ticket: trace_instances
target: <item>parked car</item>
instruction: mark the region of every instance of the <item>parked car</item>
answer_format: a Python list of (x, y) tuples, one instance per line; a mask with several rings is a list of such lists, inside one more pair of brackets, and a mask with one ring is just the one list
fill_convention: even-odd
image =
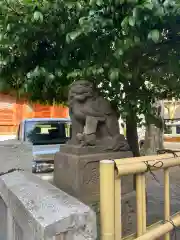
[(58, 118), (34, 118), (30, 119), (25, 119), (20, 123), (18, 128), (17, 139), (22, 142), (31, 142), (33, 146), (32, 155), (33, 155), (32, 164), (32, 173), (38, 173), (42, 174), (43, 172), (42, 178), (48, 178), (48, 172), (53, 172), (54, 168), (54, 157), (56, 153), (60, 150), (60, 146), (66, 143), (70, 139), (71, 135), (71, 123), (70, 119)]

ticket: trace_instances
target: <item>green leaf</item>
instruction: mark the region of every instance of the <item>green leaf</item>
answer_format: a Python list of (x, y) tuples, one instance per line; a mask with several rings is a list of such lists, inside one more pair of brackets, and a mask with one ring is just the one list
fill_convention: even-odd
[(8, 33), (11, 29), (11, 24), (8, 24), (7, 27), (7, 28)]
[(72, 78), (80, 77), (82, 74), (80, 70), (76, 70), (72, 72), (71, 72), (67, 75), (67, 79)]
[(150, 10), (152, 10), (154, 6), (153, 3), (147, 3), (143, 5), (145, 9), (146, 8)]
[(115, 0), (115, 2), (117, 5), (122, 4), (126, 1), (124, 0)]
[(128, 3), (134, 3), (132, 4), (138, 3), (138, 0), (127, 0)]
[(83, 25), (86, 20), (86, 18), (85, 17), (81, 17), (79, 20), (79, 24), (82, 25)]
[(115, 68), (113, 69), (111, 69), (109, 73), (109, 77), (111, 81), (117, 80), (119, 77), (119, 69)]
[(136, 43), (140, 43), (140, 38), (136, 36), (134, 36), (134, 42)]
[(103, 3), (103, 0), (96, 0), (96, 5), (100, 6), (103, 5), (104, 1)]
[(41, 12), (37, 11), (35, 11), (33, 15), (33, 18), (35, 21), (39, 21), (43, 22), (43, 16)]
[(129, 17), (128, 21), (129, 19), (129, 24), (130, 26), (134, 26), (135, 24), (135, 17), (131, 17), (133, 16)]
[(137, 18), (138, 14), (138, 8), (134, 8), (133, 11), (133, 17), (136, 18)]
[(126, 27), (129, 21), (127, 16), (126, 16), (121, 23), (121, 25), (124, 29)]
[(67, 33), (66, 39), (67, 43), (68, 43), (75, 40), (81, 33), (80, 31), (76, 31), (72, 32), (68, 34)]
[(91, 6), (95, 5), (96, 4), (96, 0), (90, 0), (89, 3)]
[(160, 33), (159, 30), (155, 29), (151, 31), (148, 35), (148, 39), (152, 39), (156, 44), (158, 42), (160, 37)]

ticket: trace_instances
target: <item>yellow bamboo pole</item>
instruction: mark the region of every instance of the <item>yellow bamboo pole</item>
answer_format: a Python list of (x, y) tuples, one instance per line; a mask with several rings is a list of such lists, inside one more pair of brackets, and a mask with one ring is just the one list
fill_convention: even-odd
[[(174, 228), (173, 224), (169, 222), (167, 222), (163, 224), (151, 230), (150, 230), (142, 236), (141, 236), (135, 239), (138, 240), (154, 240), (158, 239), (162, 236), (163, 236), (168, 232), (172, 231)], [(174, 217), (172, 217), (172, 220), (175, 226), (179, 227), (180, 225), (180, 213), (179, 213)]]
[[(159, 160), (159, 161), (162, 160), (174, 158), (172, 154), (162, 154), (158, 155), (146, 156), (129, 158), (117, 159), (113, 160), (116, 162), (116, 165), (119, 165), (131, 163), (133, 162), (134, 163), (146, 161)], [(178, 149), (176, 149), (172, 151), (176, 152), (177, 156), (180, 157), (180, 153)]]
[(114, 179), (115, 181), (114, 172), (114, 162), (110, 160), (104, 160), (100, 162), (100, 211), (101, 231), (101, 240), (114, 240), (115, 236), (115, 223), (114, 225), (115, 219), (115, 192)]
[(115, 240), (121, 240), (122, 238), (122, 229), (121, 212), (121, 179), (119, 178), (115, 178)]
[(142, 196), (143, 192), (142, 185), (142, 174), (137, 174), (136, 177), (136, 206), (137, 212), (136, 216), (137, 228), (137, 237), (141, 236), (143, 233), (143, 206), (142, 208), (143, 204), (143, 200)]
[[(168, 169), (164, 169), (164, 220), (169, 220), (170, 218), (170, 190), (169, 175), (169, 169), (167, 168)], [(166, 234), (164, 239), (166, 240), (170, 240), (170, 234), (168, 233)]]
[[(126, 175), (141, 173), (146, 171), (147, 169), (147, 163), (146, 165), (143, 161), (141, 162), (133, 163), (123, 164), (123, 167), (119, 164), (116, 165), (118, 170), (118, 174), (119, 176)], [(180, 157), (172, 157), (174, 158), (165, 159), (161, 159), (161, 161), (158, 160), (154, 161), (148, 161), (148, 164), (151, 165), (151, 170), (155, 171), (161, 169), (163, 169), (171, 167), (180, 165)]]
[(146, 220), (147, 222), (146, 209), (146, 178), (145, 174), (142, 174), (142, 181), (141, 179), (142, 183), (142, 201), (143, 205), (142, 206), (143, 222), (143, 233), (147, 232), (146, 231), (147, 224)]

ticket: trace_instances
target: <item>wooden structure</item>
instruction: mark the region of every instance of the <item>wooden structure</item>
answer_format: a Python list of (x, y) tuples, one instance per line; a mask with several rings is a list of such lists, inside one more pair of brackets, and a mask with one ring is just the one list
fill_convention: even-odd
[[(153, 240), (158, 239), (163, 236), (165, 240), (170, 240), (170, 232), (176, 227), (180, 226), (180, 212), (174, 215), (175, 216), (170, 216), (170, 189), (169, 172), (169, 168), (180, 165), (180, 153), (177, 153), (177, 157), (172, 156), (172, 154), (166, 154), (155, 156), (148, 156), (133, 158), (129, 158), (117, 160), (105, 160), (100, 162), (100, 210), (101, 218), (100, 222), (101, 226), (101, 240), (134, 240), (132, 239), (141, 240)], [(163, 169), (164, 173), (164, 221), (155, 223), (151, 226), (147, 227), (146, 220), (146, 187), (145, 174), (149, 171), (153, 171)], [(124, 238), (122, 237), (121, 200), (121, 177), (127, 175), (131, 175), (134, 174), (136, 178), (136, 221), (137, 225), (135, 234), (128, 236)]]
[(17, 101), (15, 97), (9, 96), (11, 95), (0, 94), (0, 135), (6, 135), (4, 134), (10, 135), (16, 133), (17, 129), (17, 127), (20, 121), (26, 118), (46, 118), (44, 117), (50, 118), (48, 117), (57, 118), (65, 118), (69, 116), (68, 109), (67, 107), (64, 107), (60, 105), (53, 105), (55, 106), (36, 104), (31, 104), (26, 101), (27, 100), (21, 101)]

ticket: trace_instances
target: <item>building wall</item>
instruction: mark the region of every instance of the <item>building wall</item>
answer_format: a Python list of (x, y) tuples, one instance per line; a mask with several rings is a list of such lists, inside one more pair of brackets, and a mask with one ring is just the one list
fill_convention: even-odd
[(18, 126), (20, 121), (26, 118), (36, 118), (34, 117), (41, 118), (47, 117), (58, 118), (65, 118), (69, 116), (68, 108), (61, 105), (49, 106), (51, 105), (31, 104), (26, 101), (27, 100), (21, 101), (17, 101), (16, 98), (8, 95), (2, 94), (0, 94), (0, 135), (8, 134), (12, 134), (16, 133), (17, 129)]

